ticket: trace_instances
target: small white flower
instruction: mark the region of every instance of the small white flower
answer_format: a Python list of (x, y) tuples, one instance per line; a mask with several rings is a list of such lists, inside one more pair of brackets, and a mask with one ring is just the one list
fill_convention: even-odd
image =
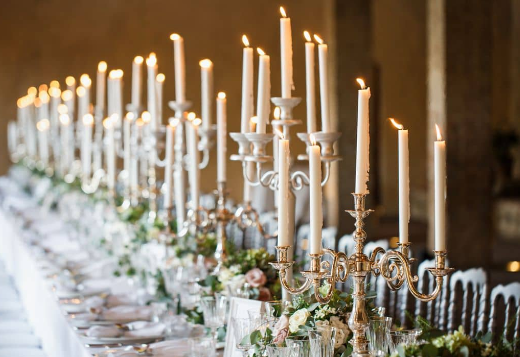
[(219, 279), (221, 283), (225, 284), (235, 275), (231, 270), (226, 267), (222, 267), (219, 274)]
[(241, 267), (238, 265), (233, 265), (228, 269), (235, 275), (240, 274), (241, 270)]
[(289, 331), (292, 333), (296, 333), (299, 329), (299, 327), (305, 324), (307, 320), (307, 319), (310, 315), (310, 313), (307, 309), (303, 308), (294, 313), (289, 319)]
[(243, 274), (239, 274), (241, 275), (236, 275), (229, 279), (225, 285), (229, 286), (232, 292), (236, 292), (237, 290), (242, 289), (246, 282), (245, 275)]

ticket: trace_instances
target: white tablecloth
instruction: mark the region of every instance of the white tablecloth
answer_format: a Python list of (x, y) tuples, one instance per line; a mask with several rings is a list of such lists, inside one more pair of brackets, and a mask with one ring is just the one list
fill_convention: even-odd
[(41, 338), (43, 350), (50, 357), (91, 357), (91, 353), (86, 349), (68, 323), (65, 316), (61, 311), (55, 296), (46, 284), (36, 261), (31, 252), (30, 247), (26, 246), (15, 226), (10, 213), (0, 209), (0, 256), (5, 263), (9, 272), (13, 277), (18, 288), (29, 320), (33, 327), (37, 336)]

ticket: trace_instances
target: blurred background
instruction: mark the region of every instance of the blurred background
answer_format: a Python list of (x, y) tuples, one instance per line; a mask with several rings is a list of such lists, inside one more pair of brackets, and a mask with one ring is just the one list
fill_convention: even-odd
[[(431, 173), (434, 123), (439, 123), (447, 142), (448, 202), (448, 247), (453, 267), (485, 266), (496, 273), (492, 276), (498, 281), (516, 279), (512, 272), (520, 270), (520, 149), (518, 141), (520, 124), (520, 2), (513, 0), (494, 1), (480, 0), (289, 0), (283, 1), (196, 0), (188, 1), (146, 0), (23, 0), (2, 1), (0, 16), (0, 141), (0, 172), (5, 173), (9, 166), (6, 139), (7, 121), (15, 118), (17, 99), (26, 93), (28, 87), (59, 80), (63, 87), (65, 77), (88, 73), (94, 82), (98, 61), (106, 60), (110, 69), (120, 68), (125, 72), (124, 102), (129, 103), (131, 66), (134, 56), (156, 52), (160, 71), (165, 76), (163, 120), (173, 115), (166, 103), (174, 98), (172, 32), (180, 33), (185, 39), (187, 82), (187, 98), (194, 103), (193, 111), (200, 113), (200, 59), (209, 58), (214, 62), (215, 91), (226, 91), (228, 100), (228, 132), (240, 131), (240, 113), (242, 34), (247, 34), (253, 47), (260, 47), (271, 56), (272, 96), (280, 96), (279, 6), (283, 5), (292, 21), (295, 96), (305, 97), (305, 65), (303, 30), (318, 34), (330, 45), (330, 73), (334, 124), (343, 134), (337, 149), (344, 159), (334, 168), (333, 178), (325, 188), (327, 226), (338, 226), (338, 236), (353, 231), (353, 222), (343, 211), (352, 207), (355, 171), (355, 136), (357, 105), (357, 77), (362, 77), (371, 88), (371, 133), (370, 207), (377, 211), (366, 223), (371, 240), (398, 234), (397, 133), (387, 120), (393, 116), (410, 131), (411, 240), (416, 247), (432, 247), (432, 224)], [(243, 181), (240, 164), (229, 162), (231, 196), (238, 202), (241, 198)], [(203, 174), (202, 189), (210, 193), (215, 187), (216, 161), (214, 156), (209, 167)], [(303, 102), (297, 107), (296, 117), (305, 121), (305, 106)], [(304, 152), (304, 145), (295, 143), (292, 147), (296, 154)], [(228, 153), (236, 153), (236, 144), (228, 139)]]

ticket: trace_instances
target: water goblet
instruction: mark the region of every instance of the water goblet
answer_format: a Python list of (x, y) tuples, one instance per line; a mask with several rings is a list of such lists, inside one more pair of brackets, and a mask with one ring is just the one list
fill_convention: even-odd
[(222, 295), (219, 300), (212, 296), (201, 297), (201, 306), (204, 318), (204, 325), (211, 330), (212, 337), (216, 342), (217, 338), (217, 329), (224, 325), (225, 321), (226, 313), (226, 305), (222, 302), (223, 298)]
[(242, 353), (243, 357), (247, 357), (248, 353), (252, 346), (251, 341), (249, 337), (255, 329), (254, 323), (248, 318), (232, 318), (232, 327), (235, 340), (235, 347)]
[(275, 345), (277, 344), (271, 344), (267, 345), (267, 353), (268, 357), (298, 357), (300, 352), (299, 349), (301, 348), (298, 346), (286, 347)]
[(373, 316), (369, 321), (369, 327), (367, 330), (367, 337), (369, 341), (369, 350), (373, 356), (385, 356), (388, 351), (388, 332), (390, 331), (392, 323), (392, 318), (388, 317)]
[(322, 326), (318, 328), (308, 332), (310, 344), (311, 354), (314, 357), (334, 357), (334, 350), (336, 331), (335, 327), (326, 326)]
[(212, 338), (203, 337), (199, 338), (190, 339), (191, 351), (191, 357), (215, 357), (216, 353), (216, 347), (215, 340)]
[(285, 340), (287, 347), (297, 347), (299, 348), (299, 352), (298, 357), (310, 357), (310, 342), (308, 338), (303, 339), (299, 339), (292, 337), (287, 337)]
[(402, 345), (406, 346), (417, 343), (417, 337), (421, 334), (421, 330), (397, 330), (393, 331), (389, 331), (388, 336), (389, 348), (391, 353), (397, 352), (397, 346)]

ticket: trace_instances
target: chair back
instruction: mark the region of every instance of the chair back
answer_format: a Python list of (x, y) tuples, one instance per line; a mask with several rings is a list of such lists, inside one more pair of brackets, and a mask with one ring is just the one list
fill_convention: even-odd
[[(444, 282), (441, 291), (435, 300), (427, 302), (423, 302), (417, 299), (416, 301), (415, 316), (420, 316), (426, 319), (435, 326), (444, 329), (446, 328), (445, 324), (448, 302), (448, 278), (444, 278)], [(420, 263), (417, 271), (418, 281), (417, 285), (418, 291), (430, 294), (435, 288), (435, 278), (428, 272), (427, 268), (434, 267), (435, 265), (435, 259), (427, 260)]]
[[(389, 289), (385, 280), (381, 277), (370, 273), (367, 277), (367, 282), (369, 285), (369, 291), (376, 291), (376, 306), (383, 306), (389, 311), (393, 311), (396, 305), (390, 303)], [(370, 257), (370, 256), (376, 247), (382, 247), (385, 251), (389, 249), (389, 242), (386, 238), (381, 240), (365, 243), (363, 253)]]
[(338, 249), (336, 249), (340, 252), (344, 252), (349, 256), (353, 253), (355, 245), (355, 242), (353, 238), (353, 234), (346, 234), (339, 239), (338, 244)]
[(504, 323), (502, 333), (508, 340), (512, 341), (511, 336), (514, 340), (520, 338), (520, 283), (515, 282), (507, 285), (499, 285), (492, 289), (490, 297), (490, 310), (488, 327), (488, 331), (492, 332), (496, 338), (498, 334), (497, 327), (499, 317), (497, 311), (498, 311), (497, 306), (499, 298), (502, 298), (505, 305)]

